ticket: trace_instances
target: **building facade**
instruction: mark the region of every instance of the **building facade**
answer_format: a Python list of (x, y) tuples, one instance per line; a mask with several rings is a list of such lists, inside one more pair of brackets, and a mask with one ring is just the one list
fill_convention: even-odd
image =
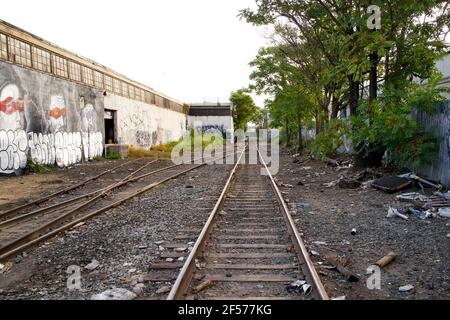
[(231, 103), (194, 103), (189, 106), (188, 128), (194, 128), (198, 132), (205, 132), (212, 129), (218, 130), (220, 132), (225, 136), (227, 131), (231, 133), (230, 139), (234, 138), (233, 108)]
[(117, 143), (149, 148), (156, 145), (179, 139), (185, 134), (188, 117), (182, 103), (118, 73), (91, 60), (76, 55), (27, 32), (0, 20), (0, 173), (9, 174), (20, 171), (26, 164), (29, 159), (41, 164), (67, 166), (83, 161), (91, 160), (104, 154), (105, 144)]

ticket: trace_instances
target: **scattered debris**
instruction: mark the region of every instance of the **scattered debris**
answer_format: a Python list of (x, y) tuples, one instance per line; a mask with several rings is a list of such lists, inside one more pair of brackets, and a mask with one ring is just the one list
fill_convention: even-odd
[(283, 184), (285, 183), (281, 184), (282, 187), (287, 188), (292, 188), (295, 186), (288, 184)]
[(318, 246), (323, 245), (329, 245), (325, 242), (321, 241), (316, 241), (312, 243), (316, 244), (314, 245), (320, 245)]
[(399, 195), (396, 198), (397, 201), (406, 202), (413, 202), (421, 198), (422, 196), (422, 195), (416, 192), (411, 192), (413, 193), (407, 193)]
[(139, 296), (143, 294), (144, 293), (145, 285), (146, 284), (140, 283), (134, 286), (133, 291), (135, 294)]
[(171, 288), (167, 286), (163, 286), (165, 287), (162, 287), (156, 291), (156, 294), (162, 294), (169, 293), (171, 289)]
[(357, 233), (357, 229), (355, 227), (354, 229), (352, 229), (351, 233), (354, 237)]
[(395, 252), (391, 251), (385, 256), (377, 262), (376, 262), (375, 266), (376, 265), (381, 268), (383, 268), (387, 266), (389, 264), (396, 259), (397, 255)]
[(409, 292), (413, 290), (414, 290), (414, 286), (410, 285), (405, 285), (407, 286), (403, 286), (399, 288), (399, 292)]
[(354, 179), (343, 178), (339, 180), (338, 185), (340, 188), (345, 189), (357, 189), (361, 187), (361, 182), (355, 179)]
[(330, 251), (324, 255), (325, 260), (329, 263), (340, 273), (345, 277), (347, 281), (352, 282), (358, 282), (360, 278), (356, 275), (350, 272), (346, 267), (348, 263), (348, 261), (347, 257), (339, 255), (335, 252)]
[(304, 171), (312, 170), (312, 167), (306, 166), (305, 167), (301, 167), (301, 170), (306, 170)]
[(184, 252), (189, 248), (185, 247), (181, 247), (179, 248), (175, 248), (175, 252), (181, 252), (179, 253)]
[(301, 181), (300, 181), (296, 184), (299, 186), (304, 186), (304, 183)]
[(367, 181), (361, 184), (361, 188), (366, 190), (367, 189), (371, 188), (372, 187), (375, 180), (370, 180), (368, 181)]
[(298, 280), (288, 285), (287, 288), (286, 288), (289, 293), (295, 293), (308, 295), (311, 293), (312, 289), (311, 285), (309, 285), (306, 281), (302, 280)]
[(296, 204), (298, 208), (303, 208), (303, 209), (311, 207), (309, 206), (311, 205), (307, 202), (305, 201), (298, 201)]
[(443, 208), (439, 209), (439, 215), (442, 217), (450, 218), (450, 208)]
[(166, 262), (170, 263), (174, 262), (174, 259), (172, 258), (168, 258), (167, 257)]
[(448, 233), (446, 237), (449, 238), (450, 238), (450, 232), (449, 235)]
[(139, 246), (138, 249), (140, 250), (144, 250), (148, 248), (148, 246), (146, 245), (141, 245), (143, 246)]
[(4, 264), (0, 264), (0, 274), (3, 274), (7, 272), (12, 268), (13, 264), (10, 262), (8, 262)]
[(320, 253), (318, 251), (312, 250), (310, 251), (312, 255), (316, 257), (320, 257)]
[(160, 245), (166, 242), (164, 241), (159, 241), (155, 242), (156, 245)]
[(195, 187), (191, 185), (187, 185), (186, 188), (187, 189), (192, 189)]
[(375, 188), (383, 191), (389, 193), (394, 193), (411, 187), (413, 183), (409, 180), (405, 178), (399, 177), (387, 177), (385, 178), (381, 178), (373, 182), (372, 185)]
[(100, 266), (100, 264), (97, 260), (93, 259), (92, 262), (84, 267), (87, 270), (92, 271), (96, 269), (96, 268)]
[(442, 185), (433, 183), (418, 176), (413, 173), (409, 173), (407, 174), (406, 174), (399, 176), (400, 178), (407, 179), (411, 181), (413, 180), (418, 181), (422, 183), (426, 184), (436, 189), (440, 190), (444, 187)]
[(113, 288), (115, 289), (108, 290), (96, 295), (91, 296), (91, 300), (132, 300), (136, 298), (137, 296), (136, 294), (125, 289), (121, 288)]
[(342, 301), (346, 300), (346, 296), (342, 296), (340, 297), (334, 298), (331, 300), (338, 301)]
[(333, 181), (332, 182), (323, 184), (323, 186), (328, 187), (326, 188), (331, 188), (337, 186), (340, 181), (340, 179)]
[(397, 217), (401, 218), (405, 220), (407, 220), (410, 218), (405, 215), (401, 214), (397, 209), (390, 207), (388, 211), (388, 212), (387, 218), (392, 218)]
[(211, 288), (213, 284), (210, 280), (206, 280), (199, 285), (193, 288), (192, 291), (194, 293), (198, 293), (205, 290)]
[(84, 223), (86, 222), (81, 222), (75, 225), (75, 226), (70, 229), (71, 230), (77, 229), (78, 228), (86, 224)]

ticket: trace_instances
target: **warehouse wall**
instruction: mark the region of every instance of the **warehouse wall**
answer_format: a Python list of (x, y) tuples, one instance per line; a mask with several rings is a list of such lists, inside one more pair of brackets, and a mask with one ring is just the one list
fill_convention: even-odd
[(124, 97), (108, 93), (104, 99), (104, 105), (106, 109), (112, 110), (116, 111), (117, 139), (119, 144), (133, 145), (146, 148), (177, 140), (183, 137), (186, 131), (186, 122), (187, 118), (186, 114), (131, 99)]
[(49, 165), (67, 166), (102, 155), (103, 151), (104, 118), (103, 113), (103, 98), (100, 91), (49, 75), (0, 61), (0, 173), (9, 174), (18, 171), (26, 166), (28, 157), (39, 163)]
[[(188, 116), (188, 127), (193, 129), (195, 122), (202, 123), (202, 131), (206, 131), (213, 128), (218, 130), (224, 133), (228, 130), (234, 133), (234, 124), (232, 116)], [(197, 130), (200, 128), (196, 128)]]

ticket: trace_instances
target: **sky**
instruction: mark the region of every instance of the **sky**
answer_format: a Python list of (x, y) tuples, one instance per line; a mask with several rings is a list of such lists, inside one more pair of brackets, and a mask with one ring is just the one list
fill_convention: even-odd
[[(109, 0), (80, 0), (71, 2), (52, 0), (15, 0), (2, 2), (0, 18), (59, 46), (104, 65), (132, 79), (185, 103), (211, 101), (227, 101), (232, 91), (248, 86), (251, 69), (248, 64), (255, 56), (259, 48), (268, 44), (263, 31), (237, 18), (240, 9), (254, 6), (254, 0), (129, 0), (125, 1)], [(263, 106), (264, 97), (253, 96), (258, 106)]]

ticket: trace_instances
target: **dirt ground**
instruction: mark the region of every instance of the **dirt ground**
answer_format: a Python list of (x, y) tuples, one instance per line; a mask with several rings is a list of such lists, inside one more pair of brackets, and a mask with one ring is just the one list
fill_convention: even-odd
[[(359, 188), (354, 190), (342, 189), (338, 186), (327, 188), (324, 184), (334, 181), (342, 174), (350, 176), (358, 172), (357, 168), (339, 172), (320, 161), (311, 161), (301, 164), (294, 164), (292, 154), (283, 149), (281, 157), (281, 168), (278, 178), (279, 182), (293, 186), (283, 188), (284, 196), (288, 200), (299, 229), (304, 235), (309, 249), (315, 253), (313, 259), (329, 295), (334, 298), (344, 296), (348, 299), (450, 299), (450, 239), (446, 237), (450, 232), (450, 219), (441, 217), (433, 219), (421, 220), (416, 216), (410, 215), (408, 220), (386, 217), (389, 205), (400, 205), (394, 200), (397, 194), (391, 195), (371, 188), (365, 189)], [(397, 252), (397, 259), (381, 271), (381, 289), (369, 290), (367, 286), (367, 268), (391, 251)], [(359, 276), (360, 282), (350, 283), (338, 271), (328, 269), (329, 262), (323, 257), (331, 251), (349, 258), (348, 269)], [(413, 290), (400, 293), (399, 288), (408, 285), (414, 286)], [(353, 237), (352, 232), (355, 227), (357, 232)]]
[(90, 162), (76, 165), (66, 168), (53, 168), (48, 172), (44, 174), (31, 174), (20, 176), (8, 176), (4, 175), (0, 176), (0, 211), (2, 211), (3, 205), (15, 203), (21, 203), (38, 199), (44, 196), (81, 182), (89, 177), (99, 174), (103, 171), (127, 161), (128, 160), (104, 160), (102, 161)]
[[(319, 161), (309, 161), (303, 164), (293, 163), (292, 153), (282, 149), (280, 173), (276, 176), (279, 183), (289, 184), (282, 191), (308, 247), (327, 291), (332, 298), (344, 296), (349, 299), (450, 299), (450, 239), (446, 237), (450, 232), (450, 219), (442, 218), (423, 220), (411, 215), (409, 219), (385, 218), (389, 205), (396, 205), (395, 196), (371, 188), (345, 189), (323, 186), (343, 174), (352, 175), (360, 170), (339, 171)], [(231, 166), (206, 166), (172, 181), (92, 220), (13, 259), (11, 268), (0, 273), (0, 299), (90, 299), (92, 295), (117, 287), (133, 290), (140, 284), (139, 278), (149, 273), (149, 265), (158, 259), (159, 254), (158, 245), (159, 241), (173, 241), (177, 231), (188, 225), (201, 228), (215, 203), (228, 176)], [(55, 169), (46, 174), (17, 177), (0, 177), (1, 204), (11, 201), (19, 202), (25, 199), (34, 199), (81, 181), (113, 166), (108, 160), (75, 166), (67, 169)], [(398, 258), (381, 271), (381, 289), (369, 290), (367, 286), (367, 268), (391, 251), (396, 251)], [(359, 282), (350, 283), (339, 272), (330, 269), (325, 257), (329, 251), (344, 255), (349, 259), (347, 268), (359, 277)], [(81, 268), (82, 290), (67, 290), (68, 266), (77, 266)], [(171, 283), (145, 284), (139, 298), (158, 298), (157, 289)], [(411, 284), (415, 289), (401, 293), (398, 288)], [(99, 264), (93, 271), (85, 268), (95, 259)], [(350, 234), (354, 227), (357, 231), (356, 235)], [(114, 161), (114, 167), (122, 162)]]
[[(160, 241), (172, 241), (178, 231), (188, 225), (200, 228), (204, 225), (228, 177), (231, 166), (219, 165), (209, 165), (197, 169), (168, 182), (127, 202), (120, 206), (86, 222), (83, 226), (68, 231), (12, 259), (7, 270), (0, 272), (0, 300), (45, 300), (86, 299), (110, 289), (119, 288), (131, 291), (139, 289), (138, 299), (147, 299), (160, 298), (155, 292), (161, 287), (169, 284), (144, 284), (139, 279), (148, 274), (151, 263), (159, 259), (160, 253), (158, 248)], [(118, 165), (122, 162), (111, 164), (100, 162), (80, 166), (66, 172), (45, 174), (41, 177), (63, 177), (68, 180), (73, 179), (83, 171), (89, 176), (98, 174), (98, 170), (102, 165), (110, 167)], [(80, 269), (80, 289), (69, 290), (70, 272), (75, 267)], [(97, 260), (98, 265), (91, 270), (88, 265)], [(13, 184), (19, 178), (11, 178)], [(21, 179), (34, 179), (29, 176)], [(142, 288), (134, 288), (139, 284)]]

